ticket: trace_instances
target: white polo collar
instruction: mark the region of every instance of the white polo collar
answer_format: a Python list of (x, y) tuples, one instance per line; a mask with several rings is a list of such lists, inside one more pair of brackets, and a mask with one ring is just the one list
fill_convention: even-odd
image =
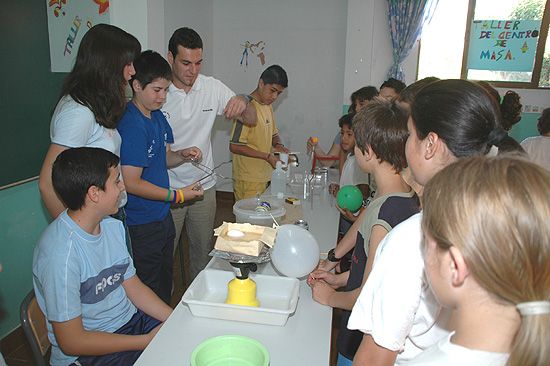
[[(201, 90), (203, 85), (202, 74), (199, 74), (193, 85), (191, 89), (191, 91), (196, 91)], [(174, 83), (171, 83), (169, 87), (169, 91), (172, 92), (177, 92), (185, 94), (187, 94), (184, 90), (179, 88), (174, 85)]]

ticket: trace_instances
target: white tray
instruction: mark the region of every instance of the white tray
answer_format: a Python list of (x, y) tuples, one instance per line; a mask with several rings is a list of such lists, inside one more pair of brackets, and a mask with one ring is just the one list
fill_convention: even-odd
[(255, 323), (284, 326), (290, 315), (295, 312), (298, 300), (299, 281), (294, 278), (253, 274), (249, 277), (257, 283), (257, 297), (260, 303), (260, 307), (253, 307), (225, 304), (228, 282), (234, 278), (233, 272), (208, 269), (201, 271), (184, 294), (181, 301), (187, 304), (193, 316)]

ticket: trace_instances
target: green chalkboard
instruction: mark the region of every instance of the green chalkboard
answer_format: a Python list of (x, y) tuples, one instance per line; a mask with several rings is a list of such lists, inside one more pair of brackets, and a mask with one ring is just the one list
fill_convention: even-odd
[(0, 144), (1, 148), (0, 161), (0, 187), (5, 185), (38, 175), (45, 154), (49, 145), (49, 126), (52, 111), (59, 96), (65, 73), (51, 73), (50, 65), (47, 20), (47, 0), (25, 0), (23, 1), (11, 1), (3, 7), (0, 16), (0, 32), (2, 39), (0, 43), (0, 111)]

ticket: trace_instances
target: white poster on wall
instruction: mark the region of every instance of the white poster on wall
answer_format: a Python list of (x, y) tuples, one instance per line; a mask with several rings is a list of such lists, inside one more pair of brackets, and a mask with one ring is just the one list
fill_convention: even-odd
[(109, 0), (46, 0), (48, 15), (48, 24), (51, 66), (51, 72), (69, 72), (72, 68), (77, 52), (81, 40), (86, 31), (96, 24), (103, 23), (110, 24), (109, 5)]

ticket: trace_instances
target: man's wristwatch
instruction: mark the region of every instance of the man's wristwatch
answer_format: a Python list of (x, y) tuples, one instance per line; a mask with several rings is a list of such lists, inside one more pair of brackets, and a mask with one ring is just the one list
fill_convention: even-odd
[(342, 259), (335, 256), (335, 248), (333, 248), (328, 251), (327, 258), (330, 262), (338, 262)]

